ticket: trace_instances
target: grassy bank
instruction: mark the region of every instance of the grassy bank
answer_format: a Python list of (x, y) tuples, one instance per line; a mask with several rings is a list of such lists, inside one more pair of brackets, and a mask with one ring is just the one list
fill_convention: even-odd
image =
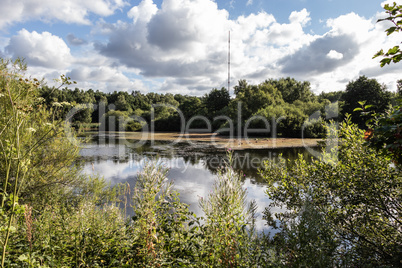
[(100, 135), (107, 137), (111, 137), (118, 139), (131, 141), (144, 140), (164, 141), (177, 143), (182, 142), (194, 143), (203, 142), (221, 149), (230, 148), (237, 150), (248, 149), (270, 149), (281, 148), (304, 147), (312, 147), (317, 146), (317, 142), (323, 139), (316, 139), (308, 138), (310, 139), (292, 138), (271, 138), (251, 137), (247, 138), (241, 137), (233, 137), (217, 135), (214, 133), (187, 133), (165, 132), (158, 132), (154, 133), (148, 132), (108, 132), (86, 131), (82, 135), (92, 137), (97, 137)]

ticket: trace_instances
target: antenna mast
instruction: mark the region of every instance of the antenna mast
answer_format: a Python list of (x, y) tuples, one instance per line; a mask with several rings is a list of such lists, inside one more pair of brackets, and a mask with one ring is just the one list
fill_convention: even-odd
[(229, 30), (228, 41), (228, 90), (230, 94), (230, 32)]

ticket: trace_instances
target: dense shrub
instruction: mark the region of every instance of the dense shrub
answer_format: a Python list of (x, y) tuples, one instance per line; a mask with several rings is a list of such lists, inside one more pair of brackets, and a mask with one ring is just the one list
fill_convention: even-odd
[(281, 255), (282, 261), (290, 265), (299, 265), (316, 266), (318, 261), (322, 264), (354, 266), (373, 266), (377, 267), (382, 265), (399, 266), (402, 249), (402, 224), (400, 220), (402, 215), (402, 172), (397, 168), (393, 167), (389, 159), (379, 156), (377, 152), (365, 145), (364, 132), (348, 121), (341, 123), (339, 134), (339, 145), (323, 153), (323, 159), (307, 163), (302, 157), (292, 165), (283, 159), (279, 164), (267, 163), (265, 169), (262, 173), (269, 184), (267, 194), (273, 201), (270, 206), (282, 206), (286, 207), (286, 212), (273, 214), (268, 208), (265, 215), (270, 225), (277, 228), (276, 223), (280, 221), (280, 231), (275, 235), (273, 240), (276, 250)]

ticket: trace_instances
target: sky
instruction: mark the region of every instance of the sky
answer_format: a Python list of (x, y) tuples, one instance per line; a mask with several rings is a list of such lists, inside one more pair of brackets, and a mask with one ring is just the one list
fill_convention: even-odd
[(347, 84), (362, 75), (376, 79), (392, 91), (396, 91), (396, 81), (401, 79), (402, 63), (380, 67), (379, 58), (371, 59), (380, 48), (387, 49), (401, 43), (402, 32), (386, 36), (385, 30), (391, 26), (390, 22), (376, 23), (379, 18), (384, 18), (383, 5), (394, 1), (358, 0), (155, 0), (0, 0), (0, 58), (24, 58), (28, 66), (27, 75), (38, 78), (44, 78), (48, 85), (53, 85), (53, 80), (63, 74), (78, 82), (74, 87), (97, 90), (105, 92), (138, 90), (142, 92), (175, 93), (202, 96), (214, 88), (228, 87), (228, 39), (230, 31), (230, 93), (241, 78), (254, 85), (271, 78), (292, 77), (300, 81), (309, 81), (315, 93), (344, 90)]

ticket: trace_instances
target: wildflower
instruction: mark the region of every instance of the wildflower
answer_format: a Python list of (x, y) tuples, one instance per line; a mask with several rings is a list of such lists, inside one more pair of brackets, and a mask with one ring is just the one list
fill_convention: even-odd
[(370, 140), (373, 135), (374, 132), (373, 129), (368, 129), (364, 134), (364, 138), (366, 141)]
[(63, 105), (58, 102), (54, 102), (53, 101), (52, 106), (61, 107), (63, 107), (61, 106)]

